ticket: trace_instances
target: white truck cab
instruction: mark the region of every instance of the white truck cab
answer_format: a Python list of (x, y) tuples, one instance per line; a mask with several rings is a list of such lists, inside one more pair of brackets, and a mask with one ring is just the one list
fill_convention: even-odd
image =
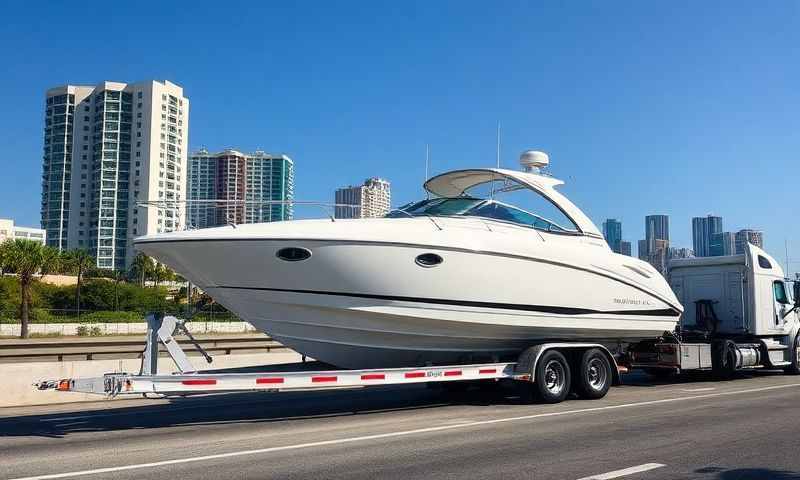
[(739, 255), (682, 259), (673, 260), (669, 265), (669, 282), (679, 300), (686, 308), (680, 323), (683, 329), (697, 327), (697, 317), (699, 309), (695, 308), (696, 302), (709, 299), (713, 303), (718, 322), (714, 333), (725, 335), (785, 336), (798, 332), (798, 317), (793, 303), (790, 286), (779, 263), (763, 250), (749, 243), (746, 252)]
[(762, 249), (748, 243), (746, 251), (739, 255), (671, 260), (668, 269), (668, 282), (685, 309), (676, 332), (667, 332), (656, 345), (651, 342), (632, 346), (629, 354), (631, 366), (652, 370), (660, 368), (677, 370), (712, 369), (722, 376), (728, 376), (738, 369), (765, 368), (781, 368), (791, 373), (800, 373), (800, 317), (797, 310), (800, 305), (800, 283), (787, 281), (779, 263)]

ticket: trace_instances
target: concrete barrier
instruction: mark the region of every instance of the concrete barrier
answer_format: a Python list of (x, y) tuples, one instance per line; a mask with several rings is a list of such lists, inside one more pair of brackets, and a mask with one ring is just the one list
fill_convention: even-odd
[[(29, 333), (37, 335), (50, 335), (73, 336), (77, 335), (78, 326), (85, 325), (91, 328), (98, 327), (103, 335), (114, 335), (145, 334), (147, 330), (147, 325), (144, 321), (134, 323), (67, 323), (29, 324)], [(246, 322), (187, 322), (186, 324), (191, 333), (244, 333), (257, 331), (252, 325)], [(20, 336), (20, 324), (0, 324), (0, 336)]]
[[(138, 373), (140, 366), (140, 359), (122, 359), (116, 360), (73, 361), (57, 362), (38, 362), (14, 364), (0, 364), (0, 376), (3, 380), (3, 387), (0, 391), (0, 407), (42, 405), (103, 400), (104, 396), (76, 393), (49, 391), (38, 391), (32, 384), (44, 379), (53, 379), (101, 376), (106, 373), (119, 372)], [(248, 354), (222, 355), (215, 356), (213, 364), (208, 365), (202, 357), (188, 357), (196, 369), (223, 369), (297, 362), (302, 360), (301, 355), (291, 352)], [(171, 358), (160, 358), (159, 363), (159, 371), (164, 373), (177, 371)], [(131, 398), (122, 396), (117, 398)]]

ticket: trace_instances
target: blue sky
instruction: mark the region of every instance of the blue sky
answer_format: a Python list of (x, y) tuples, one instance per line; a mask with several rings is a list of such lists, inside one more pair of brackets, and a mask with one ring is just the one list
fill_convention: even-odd
[(183, 86), (190, 101), (190, 147), (256, 149), (288, 153), (296, 162), (296, 198), (332, 201), (334, 187), (360, 182), (367, 176), (381, 175), (392, 181), (394, 205), (421, 196), (426, 142), (431, 147), (432, 171), (494, 164), (496, 121), (503, 123), (503, 165), (516, 169), (518, 152), (532, 147), (551, 154), (553, 174), (568, 181), (564, 191), (599, 224), (608, 216), (623, 220), (623, 237), (634, 242), (643, 236), (644, 214), (669, 213), (674, 246), (691, 246), (690, 217), (712, 212), (723, 217), (726, 231), (747, 227), (764, 229), (768, 249), (783, 262), (785, 238), (789, 241), (790, 257), (800, 261), (799, 185), (800, 181), (800, 2), (782, 1), (568, 2), (463, 1), (377, 2), (165, 2), (132, 4), (122, 10), (105, 3), (15, 2), (6, 6), (0, 32), (0, 53), (6, 70), (0, 78), (2, 173), (0, 177), (0, 217), (11, 217), (23, 224), (38, 224), (44, 90), (60, 84), (167, 79)]

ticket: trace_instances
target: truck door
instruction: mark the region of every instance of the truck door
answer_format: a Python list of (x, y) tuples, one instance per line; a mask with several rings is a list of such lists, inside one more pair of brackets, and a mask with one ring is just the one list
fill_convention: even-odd
[(776, 279), (773, 284), (774, 324), (775, 328), (783, 328), (786, 322), (785, 313), (786, 315), (787, 310), (791, 308), (787, 290), (784, 282)]

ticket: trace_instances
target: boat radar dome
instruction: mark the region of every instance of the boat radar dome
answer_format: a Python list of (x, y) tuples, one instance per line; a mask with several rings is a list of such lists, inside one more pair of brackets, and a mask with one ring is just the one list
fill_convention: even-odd
[(538, 173), (543, 168), (547, 167), (549, 164), (549, 156), (544, 152), (532, 150), (524, 151), (520, 156), (520, 163), (524, 171), (529, 172)]

